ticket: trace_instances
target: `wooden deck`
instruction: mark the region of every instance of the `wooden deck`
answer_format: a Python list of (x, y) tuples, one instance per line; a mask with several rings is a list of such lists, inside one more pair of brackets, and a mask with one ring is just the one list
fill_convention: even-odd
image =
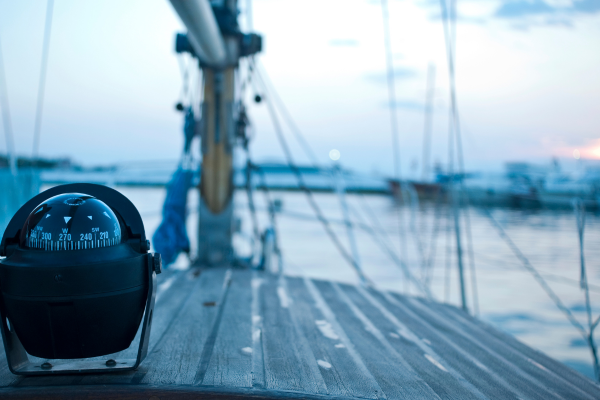
[[(0, 398), (144, 398), (154, 400), (172, 398), (274, 398), (467, 399), (600, 399), (600, 386), (576, 372), (451, 306), (428, 302), (421, 299), (325, 281), (275, 276), (262, 272), (222, 268), (202, 271), (166, 272), (160, 276), (148, 355), (138, 370), (126, 373), (69, 376), (29, 377), (16, 376), (9, 372), (3, 354), (0, 363)], [(135, 344), (129, 350), (104, 359), (134, 358)]]

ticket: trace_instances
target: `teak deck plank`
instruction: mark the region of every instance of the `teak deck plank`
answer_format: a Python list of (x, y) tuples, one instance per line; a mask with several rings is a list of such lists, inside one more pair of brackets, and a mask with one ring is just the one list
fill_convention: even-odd
[[(595, 398), (600, 398), (600, 386), (570, 368), (565, 368), (565, 365), (532, 348), (527, 346), (513, 337), (507, 334), (493, 328), (484, 322), (463, 314), (460, 323), (466, 323), (467, 321), (478, 327), (480, 335), (493, 337), (507, 346), (511, 347), (518, 353), (532, 360), (551, 372), (556, 376), (567, 381), (570, 385), (582, 389), (591, 394), (593, 393)], [(449, 315), (453, 315), (458, 309), (444, 306), (442, 309)]]
[(474, 354), (480, 362), (495, 374), (504, 378), (511, 382), (523, 393), (529, 398), (550, 399), (558, 399), (562, 397), (555, 393), (549, 388), (550, 382), (540, 382), (506, 358), (505, 354), (499, 353), (492, 348), (487, 347), (480, 336), (471, 333), (472, 329), (471, 325), (463, 326), (454, 323), (448, 319), (447, 314), (436, 312), (427, 307), (423, 307), (422, 303), (397, 296), (393, 296), (414, 312), (420, 313), (422, 317), (438, 330), (443, 330), (449, 339), (456, 343), (463, 348), (470, 349), (471, 354)]
[[(433, 327), (418, 314), (413, 312), (391, 297), (375, 290), (369, 290), (370, 294), (386, 306), (389, 311), (404, 324), (422, 341), (427, 341), (430, 347), (436, 351), (449, 365), (458, 371), (462, 371), (463, 377), (480, 390), (486, 396), (491, 399), (499, 398), (508, 399), (528, 398), (518, 391), (501, 377), (493, 373), (466, 349), (462, 348)], [(405, 338), (402, 332), (398, 332), (398, 340), (409, 341), (413, 338)]]
[(229, 291), (225, 303), (222, 318), (210, 360), (200, 385), (209, 386), (237, 387), (252, 388), (252, 332), (251, 308), (252, 296), (251, 283), (252, 271), (237, 271), (232, 275)]
[(132, 379), (132, 383), (147, 383), (162, 385), (193, 385), (203, 361), (205, 343), (213, 328), (213, 324), (221, 309), (221, 304), (227, 292), (230, 272), (224, 269), (219, 269), (206, 273), (202, 273), (195, 285), (191, 289), (191, 295), (186, 301), (178, 317), (178, 322), (171, 325), (153, 351), (147, 358)]
[(313, 354), (305, 349), (306, 341), (295, 328), (295, 322), (289, 311), (289, 305), (284, 298), (276, 277), (265, 274), (260, 288), (261, 300), (260, 304), (262, 324), (262, 337), (266, 388), (278, 390), (288, 390), (322, 394), (326, 393), (322, 377), (319, 372), (317, 364)]
[[(434, 391), (441, 399), (481, 399), (486, 397), (470, 384), (466, 384), (464, 378), (443, 359), (418, 338), (405, 326), (398, 324), (404, 329), (400, 331), (403, 337), (414, 339), (401, 341), (398, 332), (400, 327), (396, 325), (393, 317), (389, 318), (385, 314), (388, 310), (374, 299), (375, 303), (371, 303), (356, 287), (345, 285), (338, 286), (360, 310), (386, 338), (390, 344)], [(431, 368), (433, 363), (437, 368)], [(439, 366), (434, 364), (434, 360)]]
[[(188, 298), (191, 296), (193, 287), (198, 283), (199, 275), (192, 272), (187, 272), (175, 271), (175, 273), (165, 276), (160, 275), (154, 312), (148, 349), (148, 357), (154, 350), (163, 338), (168, 329), (174, 324), (178, 323), (178, 316)], [(85, 375), (79, 383), (83, 385), (94, 384), (129, 384), (138, 371), (145, 365), (143, 362), (138, 370), (123, 373), (109, 374)], [(128, 358), (136, 358), (139, 344), (139, 331), (136, 339), (128, 349), (116, 355), (116, 361), (119, 357)]]
[(450, 312), (446, 314), (446, 317), (458, 325), (465, 326), (469, 326), (469, 331), (471, 335), (476, 335), (485, 346), (498, 354), (501, 354), (506, 360), (514, 365), (521, 371), (531, 377), (541, 385), (546, 385), (547, 388), (562, 397), (574, 399), (578, 398), (587, 399), (593, 399), (594, 397), (586, 393), (578, 387), (564, 379), (563, 374), (557, 374), (549, 370), (541, 364), (533, 362), (528, 356), (508, 345), (504, 340), (500, 340), (496, 337), (485, 333), (480, 326), (473, 324), (470, 320), (459, 314)]
[[(600, 398), (600, 385), (454, 307), (407, 296), (331, 282), (274, 275), (264, 272), (239, 269), (215, 268), (205, 270), (169, 271), (158, 277), (158, 290), (147, 357), (137, 371), (108, 374), (21, 377), (9, 373), (4, 355), (0, 359), (0, 397), (5, 398), (134, 398), (155, 396), (169, 398), (272, 398), (339, 399), (348, 398), (393, 399), (401, 398), (486, 399), (502, 398), (545, 399), (561, 398), (586, 399)], [(135, 358), (140, 334), (126, 351), (97, 359)]]
[(378, 386), (373, 377), (365, 374), (361, 368), (353, 359), (344, 340), (345, 335), (340, 328), (336, 328), (337, 321), (331, 321), (317, 306), (317, 302), (312, 298), (304, 280), (299, 278), (287, 278), (287, 285), (294, 309), (301, 327), (302, 334), (307, 338), (312, 352), (317, 362), (322, 361), (321, 373), (327, 388), (327, 394), (366, 398), (377, 398)]
[[(437, 395), (391, 346), (375, 330), (368, 322), (356, 307), (340, 298), (339, 293), (331, 282), (317, 281), (315, 284), (323, 297), (333, 311), (346, 332), (352, 344), (362, 356), (366, 365), (387, 397), (418, 399), (440, 399)], [(397, 384), (402, 381), (402, 385)]]

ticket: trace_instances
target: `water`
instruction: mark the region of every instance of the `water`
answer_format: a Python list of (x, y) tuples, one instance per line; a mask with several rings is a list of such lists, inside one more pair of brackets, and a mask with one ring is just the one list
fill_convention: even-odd
[(17, 175), (12, 175), (9, 169), (0, 169), (0, 232), (3, 232), (10, 221), (10, 219), (23, 203), (27, 201), (32, 197), (39, 192), (41, 183), (39, 174), (34, 171), (26, 170), (18, 170)]
[[(480, 318), (531, 346), (591, 377), (593, 373), (590, 352), (583, 338), (558, 309), (501, 238), (486, 216), (478, 208), (469, 208), (472, 233)], [(437, 300), (460, 305), (455, 246), (451, 221), (445, 208), (436, 209), (435, 204), (424, 204), (418, 207), (396, 207), (389, 197), (374, 195), (348, 195), (347, 199), (354, 221), (373, 225), (370, 213), (375, 216), (384, 238), (375, 240), (369, 231), (358, 227), (355, 231), (363, 271), (379, 288), (418, 295), (414, 285), (407, 285), (401, 270), (381, 247), (381, 240), (386, 240), (389, 247), (398, 253), (403, 246), (399, 232), (399, 215), (403, 223), (407, 263), (415, 277), (427, 276), (428, 272), (422, 268), (420, 247), (426, 259), (434, 248), (430, 272), (432, 293)], [(586, 322), (584, 295), (579, 286), (579, 250), (574, 213), (566, 211), (494, 209), (492, 213), (520, 249), (584, 326)], [(340, 255), (313, 214), (301, 192), (272, 192), (271, 197), (283, 200), (283, 208), (277, 219), (285, 271), (288, 275), (302, 275), (351, 283), (359, 283), (356, 274)], [(600, 286), (600, 217), (589, 212), (586, 217), (585, 252), (594, 316), (599, 314)], [(138, 207), (150, 237), (160, 222), (160, 211), (165, 195), (164, 188), (145, 188), (117, 187)], [(245, 192), (237, 191), (235, 198), (238, 217), (242, 219), (242, 231), (235, 236), (234, 243), (239, 255), (250, 255), (252, 228)], [(338, 197), (334, 194), (319, 193), (314, 196), (345, 247), (348, 242)], [(467, 236), (463, 237), (469, 312), (474, 313), (474, 299)], [(268, 223), (265, 198), (262, 192), (255, 192), (261, 232)], [(188, 219), (188, 229), (194, 250), (197, 214), (192, 212)], [(171, 268), (186, 268), (189, 260), (182, 254)], [(191, 211), (198, 200), (196, 191), (191, 191), (189, 201)], [(437, 223), (437, 235), (433, 233)]]

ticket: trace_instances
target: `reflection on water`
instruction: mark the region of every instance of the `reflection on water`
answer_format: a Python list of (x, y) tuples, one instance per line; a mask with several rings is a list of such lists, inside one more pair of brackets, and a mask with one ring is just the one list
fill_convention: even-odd
[[(405, 259), (416, 278), (429, 278), (432, 292), (436, 299), (458, 305), (460, 300), (453, 227), (446, 208), (438, 208), (432, 203), (413, 207), (396, 207), (389, 197), (348, 195), (347, 199), (354, 222), (358, 223), (355, 233), (364, 272), (379, 288), (418, 295), (417, 289), (406, 283), (401, 270), (384, 250), (381, 240), (398, 253), (405, 248)], [(589, 376), (593, 375), (590, 352), (585, 341), (552, 302), (503, 241), (484, 214), (476, 208), (469, 208), (480, 318)], [(493, 209), (493, 215), (583, 325), (586, 320), (583, 291), (579, 287), (579, 250), (574, 213), (566, 211)], [(353, 283), (358, 282), (355, 272), (342, 258), (312, 214), (303, 194), (288, 192), (272, 192), (270, 196), (283, 200), (283, 210), (278, 216), (278, 228), (286, 273)], [(600, 287), (600, 217), (589, 212), (586, 217), (585, 252), (594, 314), (599, 313)], [(141, 213), (150, 237), (160, 222), (160, 211), (165, 194), (165, 189), (118, 187), (120, 191), (132, 200)], [(242, 256), (250, 254), (252, 230), (245, 192), (238, 191), (235, 198), (238, 214), (242, 221), (242, 232), (235, 237), (235, 247)], [(338, 197), (333, 194), (315, 194), (316, 199), (344, 245), (348, 244)], [(462, 238), (465, 260), (468, 306), (472, 314), (475, 307), (467, 235)], [(268, 223), (265, 198), (262, 192), (255, 192), (261, 232)], [(192, 212), (188, 220), (188, 229), (194, 252), (197, 214)], [(189, 263), (182, 254), (173, 267), (185, 268)], [(188, 196), (192, 211), (198, 200), (195, 190)], [(359, 224), (375, 226), (380, 235), (375, 239), (372, 231)]]

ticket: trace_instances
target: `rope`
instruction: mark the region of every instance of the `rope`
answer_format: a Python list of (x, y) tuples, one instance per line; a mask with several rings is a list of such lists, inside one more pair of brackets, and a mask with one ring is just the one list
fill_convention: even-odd
[(50, 41), (52, 23), (54, 0), (48, 0), (47, 5), (45, 27), (43, 45), (41, 66), (38, 93), (38, 97), (34, 130), (34, 136), (32, 156), (35, 163), (37, 161), (39, 150), (41, 127), (43, 111), (45, 88)]
[(9, 156), (11, 173), (14, 177), (17, 173), (17, 169), (15, 155), (14, 141), (10, 111), (9, 104), (3, 59), (1, 45), (0, 48), (0, 107), (2, 110), (2, 117), (5, 136), (8, 156)]
[[(344, 259), (351, 265), (357, 274), (362, 284), (368, 284), (373, 286), (373, 284), (363, 273), (359, 266), (346, 250), (343, 246), (319, 207), (314, 198), (312, 192), (306, 185), (302, 175), (295, 163), (287, 142), (284, 136), (273, 105), (270, 99), (270, 96), (266, 96), (266, 101), (271, 118), (275, 129), (276, 135), (281, 146), (288, 165), (294, 174), (298, 183), (300, 190), (304, 192), (310, 205), (318, 219), (322, 224), (327, 234)], [(265, 91), (269, 92), (268, 88), (265, 84), (260, 71), (256, 71), (259, 79)]]
[(246, 153), (246, 157), (247, 161), (246, 166), (246, 183), (245, 187), (248, 200), (248, 206), (250, 210), (251, 217), (253, 229), (254, 238), (256, 241), (260, 241), (260, 236), (257, 216), (253, 196), (252, 175), (252, 171), (254, 168), (253, 164), (251, 160), (250, 153), (248, 146), (244, 146)]

